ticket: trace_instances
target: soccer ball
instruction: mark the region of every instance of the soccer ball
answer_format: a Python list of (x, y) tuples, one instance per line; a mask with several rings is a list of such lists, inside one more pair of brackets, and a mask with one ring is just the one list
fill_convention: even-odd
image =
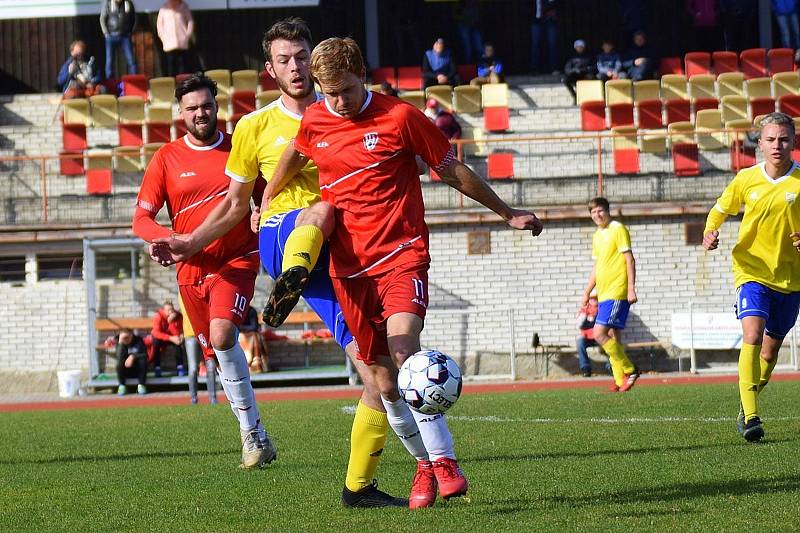
[(404, 362), (399, 371), (398, 380), (398, 385), (401, 397), (412, 409), (425, 414), (440, 414), (448, 410), (460, 396), (462, 385), (461, 370), (453, 359), (443, 353), (433, 350), (422, 350), (412, 355)]

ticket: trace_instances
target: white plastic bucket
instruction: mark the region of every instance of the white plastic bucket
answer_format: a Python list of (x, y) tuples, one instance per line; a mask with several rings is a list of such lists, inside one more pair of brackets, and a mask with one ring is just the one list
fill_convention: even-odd
[(59, 393), (60, 397), (65, 398), (77, 396), (79, 391), (81, 372), (80, 370), (69, 370), (65, 371), (61, 371), (57, 372)]

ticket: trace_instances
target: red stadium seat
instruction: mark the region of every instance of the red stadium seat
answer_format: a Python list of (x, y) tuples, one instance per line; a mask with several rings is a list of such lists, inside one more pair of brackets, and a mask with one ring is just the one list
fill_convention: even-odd
[(484, 130), (491, 132), (500, 132), (507, 131), (510, 126), (510, 117), (508, 107), (503, 106), (501, 107), (487, 107), (483, 109), (484, 123)]
[(147, 77), (143, 74), (127, 74), (122, 76), (123, 96), (138, 96), (142, 98), (146, 101), (148, 98), (148, 84)]
[(754, 98), (750, 100), (751, 112), (753, 117), (757, 116), (771, 113), (775, 111), (775, 100), (771, 98)]
[(659, 75), (672, 74), (684, 74), (684, 70), (681, 64), (681, 57), (664, 57), (660, 59), (659, 66)]
[(232, 98), (233, 114), (245, 114), (256, 110), (256, 103), (255, 92), (251, 91), (234, 91), (232, 94)]
[(767, 53), (769, 68), (771, 74), (782, 72), (791, 72), (795, 70), (794, 59), (794, 50), (789, 48), (777, 48), (775, 49), (770, 49)]
[(637, 103), (636, 107), (638, 111), (638, 128), (643, 129), (657, 129), (663, 127), (662, 106), (662, 102), (659, 100), (645, 100)]
[(614, 149), (613, 152), (615, 173), (620, 174), (637, 174), (640, 170), (640, 165), (639, 150), (636, 148), (625, 148), (621, 149)]
[(741, 70), (744, 74), (746, 79), (762, 77), (767, 77), (766, 50), (761, 48), (743, 50), (740, 54), (740, 66)]
[(395, 71), (395, 67), (381, 67), (372, 69), (372, 82), (375, 84), (380, 84), (387, 80), (394, 88), (397, 84), (397, 80)]
[(755, 147), (745, 147), (741, 140), (735, 140), (732, 144), (730, 149), (731, 157), (731, 169), (733, 172), (737, 172), (742, 169), (755, 165), (757, 162), (756, 158)]
[(715, 51), (712, 53), (713, 69), (717, 75), (728, 72), (737, 72), (739, 69), (737, 53), (730, 51)]
[(147, 143), (167, 143), (171, 141), (171, 124), (167, 122), (147, 122), (145, 126), (147, 137)]
[(514, 176), (513, 153), (491, 153), (487, 159), (487, 177), (490, 179), (512, 179)]
[(601, 131), (606, 129), (605, 110), (605, 103), (602, 101), (587, 101), (580, 104), (581, 126), (582, 131)]
[(689, 100), (681, 99), (667, 101), (665, 104), (666, 114), (666, 121), (668, 125), (674, 122), (690, 121), (690, 104)]
[(109, 168), (96, 168), (87, 170), (86, 174), (87, 180), (87, 194), (92, 195), (109, 195), (112, 191), (112, 170)]
[(800, 132), (796, 132), (795, 138), (794, 147), (791, 153), (793, 161), (800, 161)]
[(400, 90), (421, 90), (423, 85), (422, 70), (420, 66), (406, 66), (397, 68), (397, 84), (396, 88)]
[(262, 91), (273, 90), (279, 89), (276, 82), (266, 71), (261, 71), (259, 74), (259, 84)]
[(627, 103), (619, 103), (615, 104), (608, 105), (609, 113), (609, 127), (626, 126), (634, 124), (633, 115), (633, 104)]
[(119, 146), (141, 146), (144, 144), (142, 124), (130, 123), (118, 123), (117, 127), (119, 139)]
[(781, 112), (793, 117), (800, 117), (800, 95), (788, 94), (790, 95), (784, 95), (780, 97), (778, 103)]
[(672, 154), (674, 173), (678, 176), (695, 176), (700, 175), (700, 169), (698, 147), (696, 143), (680, 143), (672, 145)]
[(85, 171), (83, 153), (81, 152), (77, 152), (61, 151), (59, 159), (60, 167), (59, 171), (61, 175), (72, 176), (84, 175)]
[[(183, 136), (187, 133), (187, 129), (184, 120), (180, 118), (174, 119), (173, 124), (175, 132), (175, 139), (179, 138)], [(219, 128), (224, 130), (224, 126), (218, 126)], [(218, 117), (218, 123), (223, 122)]]
[(708, 52), (689, 52), (684, 55), (685, 75), (689, 78), (694, 75), (701, 74), (708, 74), (711, 70), (711, 54)]
[(83, 124), (64, 124), (62, 120), (62, 139), (63, 149), (66, 151), (73, 152), (85, 150), (88, 146), (87, 139), (86, 126)]
[(719, 105), (718, 99), (712, 98), (696, 98), (693, 103), (695, 112), (707, 109), (717, 109)]
[(462, 65), (457, 65), (457, 72), (462, 84), (469, 84), (469, 82), (477, 76), (477, 65), (473, 64), (464, 64)]

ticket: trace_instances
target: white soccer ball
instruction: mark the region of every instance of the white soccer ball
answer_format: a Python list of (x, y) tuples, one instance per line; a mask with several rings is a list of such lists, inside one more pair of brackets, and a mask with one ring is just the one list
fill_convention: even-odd
[(461, 370), (453, 359), (443, 353), (433, 350), (422, 350), (412, 355), (404, 362), (399, 371), (398, 384), (400, 395), (412, 409), (425, 414), (436, 414), (443, 413), (451, 407), (460, 396), (462, 385)]

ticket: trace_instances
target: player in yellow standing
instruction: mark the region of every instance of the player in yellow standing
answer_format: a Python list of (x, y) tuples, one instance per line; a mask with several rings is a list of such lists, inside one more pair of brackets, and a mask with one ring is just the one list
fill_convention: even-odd
[(748, 442), (755, 442), (764, 437), (764, 429), (758, 413), (757, 401), (759, 394), (771, 377), (783, 339), (796, 321), (800, 304), (800, 236), (800, 167), (791, 158), (795, 135), (795, 126), (792, 118), (782, 113), (770, 113), (760, 121), (758, 145), (764, 157), (763, 162), (740, 171), (725, 189), (709, 213), (704, 232), (703, 246), (707, 250), (717, 249), (719, 242), (719, 228), (728, 216), (736, 216), (744, 205), (744, 211), (737, 242), (732, 251), (732, 265), (736, 290), (736, 311), (742, 325), (743, 336), (738, 365), (740, 401), (737, 429)]
[(598, 312), (594, 327), (594, 338), (609, 357), (615, 384), (609, 389), (614, 392), (624, 392), (632, 388), (641, 373), (626, 355), (624, 347), (621, 343), (621, 330), (625, 328), (630, 306), (638, 301), (635, 287), (636, 271), (629, 233), (623, 224), (611, 218), (609, 201), (601, 196), (590, 201), (589, 208), (592, 220), (598, 227), (592, 238), (592, 256), (594, 260), (593, 268), (583, 295), (582, 306), (587, 306), (593, 288), (597, 288)]

